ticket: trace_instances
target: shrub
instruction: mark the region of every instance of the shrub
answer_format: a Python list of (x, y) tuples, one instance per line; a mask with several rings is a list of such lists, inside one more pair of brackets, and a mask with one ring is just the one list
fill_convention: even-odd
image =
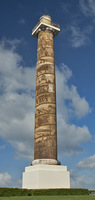
[(91, 192), (88, 191), (88, 189), (27, 189), (11, 188), (0, 188), (0, 197), (9, 196), (45, 196), (45, 195), (47, 196), (60, 195), (58, 196), (63, 195), (87, 195)]
[(49, 195), (47, 196), (51, 195), (49, 196), (56, 195), (60, 195), (58, 196), (63, 195), (88, 195), (89, 193), (88, 189), (41, 189), (39, 190), (35, 189), (37, 190), (32, 190), (32, 194), (35, 196), (42, 195)]

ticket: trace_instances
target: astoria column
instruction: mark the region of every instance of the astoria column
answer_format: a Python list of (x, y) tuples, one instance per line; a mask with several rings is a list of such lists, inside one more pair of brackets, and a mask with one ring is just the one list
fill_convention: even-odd
[(54, 48), (54, 37), (60, 32), (60, 28), (58, 24), (52, 22), (51, 16), (47, 15), (43, 15), (39, 20), (38, 24), (36, 25), (32, 31), (32, 36), (38, 38), (37, 59), (36, 80), (36, 89), (35, 110), (35, 124), (34, 145), (34, 161), (32, 161), (31, 165), (40, 164), (38, 163), (47, 164), (51, 164), (55, 165), (60, 164), (57, 160), (57, 131), (56, 124), (57, 126), (56, 119), (56, 94), (55, 73), (55, 69)]
[(60, 28), (58, 24), (52, 22), (51, 16), (47, 15), (43, 15), (39, 20), (39, 21), (32, 31), (32, 35), (37, 38), (38, 38), (37, 59), (36, 80), (36, 87), (35, 110), (35, 122), (34, 145), (34, 159), (31, 164), (31, 166), (29, 166), (25, 167), (25, 172), (23, 173), (22, 184), (22, 188), (33, 189), (66, 188), (70, 188), (70, 173), (71, 172), (67, 171), (67, 166), (63, 166), (59, 164), (61, 163), (57, 160), (57, 130), (56, 125), (57, 127), (56, 116), (56, 92), (55, 75), (55, 71), (54, 48), (54, 37), (60, 32)]

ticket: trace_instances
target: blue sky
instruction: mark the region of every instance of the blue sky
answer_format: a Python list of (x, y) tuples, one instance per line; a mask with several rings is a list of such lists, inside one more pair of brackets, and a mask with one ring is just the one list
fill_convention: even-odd
[(29, 0), (0, 0), (0, 79), (0, 187), (21, 187), (22, 175), (25, 167), (29, 165), (33, 159), (34, 139), (34, 121), (35, 99), (36, 67), (36, 63), (37, 39), (31, 36), (32, 29), (38, 21), (41, 15), (48, 14), (51, 16), (53, 21), (60, 24), (61, 32), (54, 38), (55, 54), (56, 76), (57, 109), (57, 120), (58, 152), (58, 159), (62, 165), (67, 165), (71, 175), (71, 187), (81, 187), (91, 189), (95, 189), (95, 124), (94, 120), (95, 112), (95, 54), (95, 0), (51, 0), (53, 1), (39, 0), (35, 1)]

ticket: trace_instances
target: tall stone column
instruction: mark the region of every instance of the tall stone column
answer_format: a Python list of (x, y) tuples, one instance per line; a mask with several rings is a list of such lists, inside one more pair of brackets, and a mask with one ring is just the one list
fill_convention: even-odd
[[(55, 33), (54, 26), (52, 26), (52, 21), (50, 16), (45, 15), (40, 18), (40, 24), (45, 22), (45, 26), (40, 26), (42, 27), (38, 28), (36, 32), (37, 32), (36, 36), (38, 39), (37, 60), (36, 81), (36, 90), (35, 111), (35, 126), (34, 147), (34, 160), (32, 163), (32, 165), (40, 163), (49, 164), (60, 164), (57, 160), (57, 140), (56, 119), (56, 91), (55, 76), (55, 72), (54, 51), (54, 39)], [(56, 28), (60, 30), (58, 27)]]
[(40, 19), (39, 21), (32, 31), (32, 35), (37, 38), (38, 38), (37, 59), (36, 80), (36, 88), (35, 111), (35, 123), (34, 146), (34, 159), (31, 164), (31, 166), (25, 167), (25, 171), (23, 174), (22, 184), (22, 188), (33, 189), (45, 189), (52, 188), (50, 189), (63, 188), (70, 188), (70, 174), (68, 170), (67, 172), (67, 166), (61, 166), (59, 161), (57, 161), (57, 140), (56, 117), (56, 93), (55, 74), (54, 51), (54, 37), (59, 33), (60, 29), (58, 25), (52, 22), (51, 17), (47, 15), (43, 15)]

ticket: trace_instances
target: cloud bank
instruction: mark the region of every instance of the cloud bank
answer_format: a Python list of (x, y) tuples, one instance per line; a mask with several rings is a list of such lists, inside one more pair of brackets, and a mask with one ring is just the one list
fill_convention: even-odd
[(87, 158), (86, 158), (78, 163), (76, 167), (80, 169), (95, 169), (95, 155), (94, 155), (92, 156), (91, 156)]
[(58, 140), (59, 154), (63, 154), (62, 152), (66, 153), (73, 156), (83, 151), (83, 148), (81, 146), (82, 143), (86, 143), (87, 142), (91, 139), (91, 135), (89, 131), (87, 126), (85, 125), (81, 127), (75, 125), (70, 123), (70, 119), (74, 118), (74, 117), (78, 119), (78, 120), (87, 115), (91, 110), (87, 101), (84, 97), (80, 97), (79, 93), (78, 93), (77, 89), (74, 85), (70, 84), (69, 83), (70, 78), (72, 77), (72, 73), (70, 69), (66, 65), (62, 64), (60, 70), (58, 67), (57, 70), (56, 74), (57, 96), (57, 108), (58, 134)]
[(16, 149), (16, 157), (21, 158), (25, 158), (32, 159), (33, 154), (31, 152), (31, 157), (28, 151), (33, 152), (33, 144), (34, 122), (34, 103), (35, 103), (34, 99), (35, 93), (34, 94), (35, 86), (35, 67), (31, 68), (27, 67), (25, 69), (22, 65), (22, 57), (16, 52), (16, 48), (19, 42), (19, 41), (15, 40), (11, 41), (7, 40), (3, 40), (0, 44), (0, 137), (6, 140), (12, 144)]
[(89, 174), (91, 175), (83, 175), (78, 172), (80, 171), (77, 172), (73, 170), (70, 171), (71, 177), (71, 188), (86, 188), (87, 189), (88, 188), (90, 190), (94, 190), (95, 188), (95, 175), (93, 174), (94, 175)]
[(12, 181), (12, 177), (11, 176), (8, 172), (3, 172), (5, 173), (0, 173), (0, 187), (5, 187), (9, 185), (11, 185)]

